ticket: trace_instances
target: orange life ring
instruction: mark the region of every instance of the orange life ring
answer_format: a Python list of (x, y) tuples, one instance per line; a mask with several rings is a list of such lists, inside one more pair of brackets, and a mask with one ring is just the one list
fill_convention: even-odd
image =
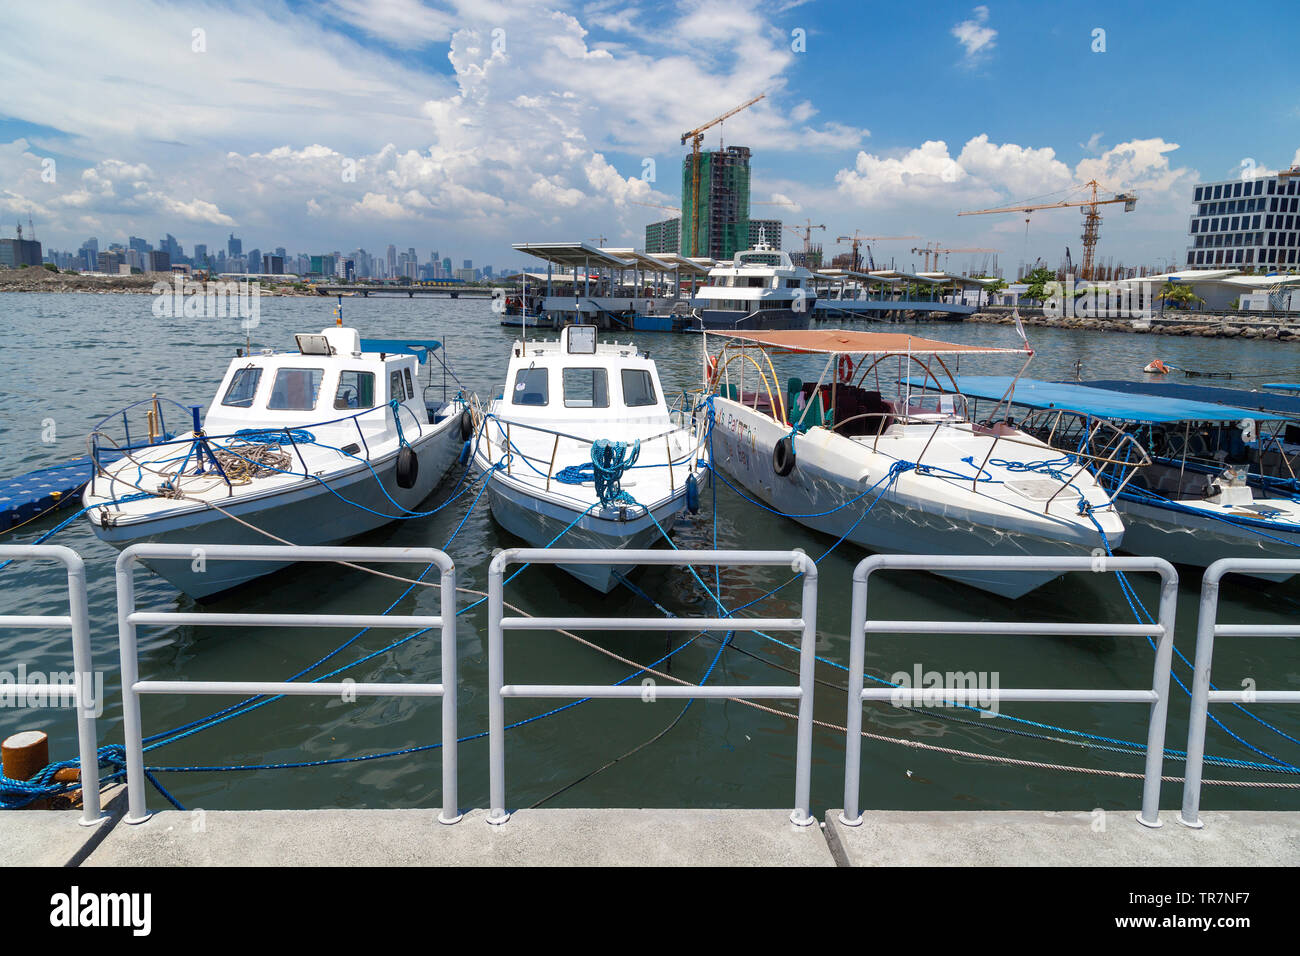
[(707, 360), (707, 380), (709, 384), (712, 384), (717, 374), (717, 360), (716, 356), (709, 356)]
[(841, 383), (847, 384), (851, 382), (855, 368), (855, 364), (849, 355), (841, 355), (838, 365), (838, 376)]

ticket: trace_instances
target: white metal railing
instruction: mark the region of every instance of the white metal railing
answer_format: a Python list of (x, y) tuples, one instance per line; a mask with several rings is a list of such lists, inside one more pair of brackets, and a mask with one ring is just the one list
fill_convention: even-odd
[[(705, 631), (709, 630), (738, 631), (777, 630), (801, 632), (799, 682), (797, 686), (709, 685), (656, 685), (655, 699), (737, 698), (744, 699), (786, 699), (798, 701), (795, 802), (790, 820), (801, 827), (816, 824), (810, 810), (810, 788), (817, 598), (817, 566), (803, 551), (708, 551), (593, 549), (507, 549), (494, 556), (489, 569), (488, 630), (488, 682), (490, 765), (490, 824), (505, 824), (511, 815), (506, 811), (504, 698), (574, 698), (643, 699), (644, 687), (637, 685), (572, 685), (505, 684), (504, 676), (504, 631), (543, 630)], [(800, 618), (576, 617), (503, 617), (504, 570), (510, 565), (522, 563), (705, 566), (788, 566), (804, 575)]]
[[(447, 554), (432, 548), (392, 548), (157, 544), (135, 544), (122, 551), (116, 562), (120, 655), (129, 811), (125, 823), (142, 823), (150, 817), (146, 805), (140, 701), (141, 694), (272, 695), (317, 696), (433, 696), (442, 698), (442, 775), (443, 807), (438, 821), (451, 825), (461, 819), (457, 804), (456, 637), (455, 568)], [(179, 681), (139, 680), (136, 629), (140, 626), (194, 625), (199, 626), (361, 627), (398, 629), (435, 628), (441, 632), (441, 683), (379, 682)], [(145, 612), (136, 610), (133, 570), (137, 560), (193, 560), (199, 552), (204, 560), (421, 563), (437, 565), (441, 573), (439, 616), (409, 615)]]
[[(996, 703), (1004, 701), (1037, 701), (1111, 703), (1148, 703), (1150, 708), (1140, 824), (1153, 828), (1161, 826), (1158, 815), (1178, 581), (1173, 565), (1161, 558), (1137, 557), (1095, 559), (1082, 556), (1043, 557), (1025, 556), (875, 555), (860, 562), (853, 574), (849, 686), (846, 737), (844, 811), (840, 822), (852, 826), (859, 825), (862, 709), (863, 701), (897, 699), (898, 688), (867, 689), (863, 686), (866, 633), (928, 634), (1157, 637), (1152, 689), (990, 688), (979, 692), (981, 699)], [(868, 619), (868, 580), (872, 573), (884, 568), (946, 572), (961, 570), (1032, 571), (1154, 572), (1161, 577), (1161, 597), (1156, 624), (1068, 623), (900, 620)], [(965, 690), (926, 688), (924, 702), (965, 703)]]
[(90, 648), (85, 568), (81, 556), (67, 547), (51, 545), (0, 545), (0, 560), (57, 560), (66, 567), (69, 605), (69, 615), (0, 615), (0, 629), (11, 628), (20, 629), (69, 628), (71, 632), (74, 673), (72, 688), (56, 687), (52, 684), (6, 684), (1, 692), (2, 696), (41, 694), (61, 706), (71, 703), (77, 710), (77, 729), (83, 809), (79, 823), (86, 826), (96, 825), (106, 818), (100, 811), (97, 732), (94, 705), (102, 705), (102, 701), (90, 701), (93, 683), (93, 661)]
[(1207, 569), (1202, 578), (1189, 725), (1185, 781), (1179, 823), (1198, 830), (1204, 824), (1198, 819), (1205, 744), (1205, 736), (1209, 703), (1247, 702), (1300, 703), (1300, 691), (1262, 690), (1212, 690), (1210, 686), (1215, 637), (1222, 636), (1300, 637), (1300, 623), (1279, 625), (1218, 624), (1220, 580), (1226, 575), (1258, 573), (1300, 574), (1300, 559), (1258, 559), (1226, 558), (1214, 562)]

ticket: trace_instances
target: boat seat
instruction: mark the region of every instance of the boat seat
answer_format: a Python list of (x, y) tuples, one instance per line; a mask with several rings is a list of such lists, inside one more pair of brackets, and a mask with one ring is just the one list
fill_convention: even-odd
[(880, 391), (870, 391), (854, 385), (840, 385), (836, 390), (834, 420), (845, 424), (837, 431), (844, 436), (872, 436), (882, 433), (892, 422), (892, 405), (883, 399)]
[[(788, 412), (792, 426), (802, 418), (802, 423), (797, 426), (800, 432), (806, 432), (810, 427), (824, 426), (828, 420), (826, 410), (829, 386), (818, 389), (815, 383), (803, 384)], [(812, 406), (805, 415), (804, 408), (811, 402)]]

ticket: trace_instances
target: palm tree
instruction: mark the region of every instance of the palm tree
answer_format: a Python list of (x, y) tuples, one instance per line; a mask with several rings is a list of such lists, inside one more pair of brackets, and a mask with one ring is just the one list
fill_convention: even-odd
[(1172, 304), (1177, 308), (1183, 309), (1188, 308), (1194, 303), (1204, 304), (1205, 300), (1194, 293), (1193, 289), (1187, 285), (1171, 282), (1166, 282), (1156, 297), (1166, 303)]

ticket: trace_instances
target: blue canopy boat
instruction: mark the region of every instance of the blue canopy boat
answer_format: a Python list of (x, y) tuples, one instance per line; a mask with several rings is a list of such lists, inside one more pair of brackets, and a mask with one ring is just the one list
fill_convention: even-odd
[[(1293, 481), (1274, 480), (1270, 486), (1252, 479), (1251, 465), (1253, 433), (1261, 422), (1286, 422), (1289, 416), (1279, 411), (1222, 404), (1208, 393), (1234, 392), (1258, 397), (1262, 394), (1179, 385), (1182, 397), (1158, 385), (1159, 393), (1136, 388), (1121, 391), (1089, 385), (995, 376), (959, 376), (954, 385), (969, 398), (1030, 409), (1033, 413), (1018, 425), (1024, 431), (1066, 451), (1104, 457), (1107, 450), (1096, 448), (1099, 422), (1115, 425), (1139, 440), (1150, 453), (1151, 461), (1136, 468), (1107, 466), (1098, 477), (1112, 493), (1125, 522), (1124, 547), (1128, 552), (1161, 556), (1178, 563), (1205, 566), (1222, 557), (1300, 558), (1300, 501)], [(1261, 404), (1287, 401), (1282, 395), (1263, 398)]]

